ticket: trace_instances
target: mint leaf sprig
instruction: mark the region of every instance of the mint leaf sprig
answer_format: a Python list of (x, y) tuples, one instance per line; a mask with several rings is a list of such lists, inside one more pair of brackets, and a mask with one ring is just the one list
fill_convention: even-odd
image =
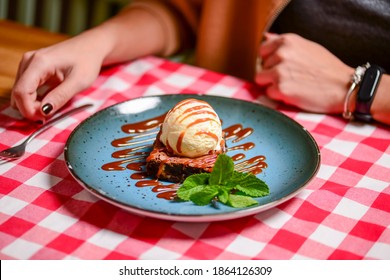
[(177, 195), (181, 200), (190, 201), (198, 205), (207, 205), (216, 199), (222, 203), (232, 207), (239, 208), (248, 207), (259, 203), (252, 197), (261, 197), (269, 194), (269, 188), (266, 183), (252, 174), (239, 172), (234, 170), (234, 163), (232, 159), (225, 154), (220, 154), (217, 159), (211, 173), (207, 173), (195, 174), (188, 177), (186, 179), (177, 191)]

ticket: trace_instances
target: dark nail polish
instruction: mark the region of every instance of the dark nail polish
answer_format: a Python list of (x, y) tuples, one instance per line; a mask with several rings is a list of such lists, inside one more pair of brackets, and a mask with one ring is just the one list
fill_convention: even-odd
[(48, 114), (53, 110), (53, 106), (49, 103), (48, 103), (44, 105), (43, 104), (42, 109), (43, 113), (47, 115)]

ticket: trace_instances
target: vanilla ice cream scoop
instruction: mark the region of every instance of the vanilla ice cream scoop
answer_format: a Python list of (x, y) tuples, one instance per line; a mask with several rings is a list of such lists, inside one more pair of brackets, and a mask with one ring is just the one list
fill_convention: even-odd
[(162, 125), (159, 141), (160, 140), (174, 155), (193, 158), (205, 155), (215, 151), (217, 152), (221, 150), (222, 132), (221, 122), (217, 114), (211, 106), (205, 101), (194, 99), (185, 99), (177, 104), (168, 112)]

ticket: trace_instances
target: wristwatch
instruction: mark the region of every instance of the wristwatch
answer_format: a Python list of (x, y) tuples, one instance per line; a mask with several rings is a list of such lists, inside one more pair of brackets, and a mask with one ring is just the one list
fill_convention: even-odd
[(382, 68), (377, 65), (371, 65), (367, 64), (369, 65), (365, 71), (362, 79), (360, 83), (356, 98), (356, 102), (355, 109), (353, 113), (354, 119), (366, 122), (372, 122), (373, 118), (370, 111), (381, 77), (385, 72), (383, 68)]

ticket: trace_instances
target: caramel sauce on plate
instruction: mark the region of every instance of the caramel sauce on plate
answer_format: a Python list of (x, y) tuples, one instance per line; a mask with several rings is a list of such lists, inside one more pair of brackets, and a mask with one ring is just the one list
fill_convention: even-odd
[[(151, 190), (156, 193), (157, 197), (162, 199), (171, 200), (175, 199), (176, 191), (179, 187), (179, 184), (164, 182), (148, 177), (145, 171), (146, 159), (150, 153), (144, 149), (151, 149), (154, 141), (165, 118), (166, 114), (139, 122), (121, 126), (122, 131), (130, 135), (122, 138), (114, 139), (111, 143), (112, 146), (121, 149), (112, 153), (112, 158), (117, 160), (104, 164), (101, 168), (106, 171), (119, 171), (130, 170), (134, 172), (129, 177), (137, 181), (135, 186), (140, 188), (147, 187), (151, 187)], [(231, 147), (227, 147), (226, 152), (231, 151), (245, 151), (253, 149), (256, 145), (252, 142), (237, 143), (242, 141), (253, 133), (253, 128), (245, 128), (240, 124), (235, 124), (223, 129), (224, 140), (230, 140), (234, 143)], [(261, 173), (263, 169), (267, 167), (265, 160), (265, 156), (259, 155), (247, 160), (244, 153), (239, 152), (231, 156), (235, 164), (235, 170), (242, 172), (249, 172), (255, 175)]]

